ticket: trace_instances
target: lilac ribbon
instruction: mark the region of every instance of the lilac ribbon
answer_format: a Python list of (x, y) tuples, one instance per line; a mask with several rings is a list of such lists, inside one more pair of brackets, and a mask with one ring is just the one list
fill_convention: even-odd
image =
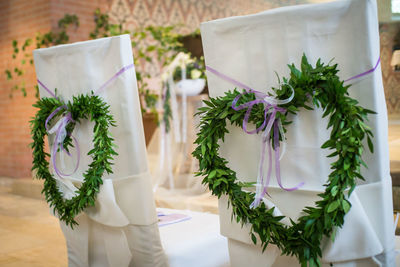
[[(67, 110), (67, 108), (64, 104), (63, 106), (57, 108), (46, 120), (45, 126), (47, 131), (49, 134), (56, 133), (55, 140), (51, 153), (51, 158), (54, 169), (56, 173), (59, 177), (66, 176), (70, 176), (76, 172), (78, 168), (80, 161), (80, 152), (79, 145), (76, 138), (67, 132), (66, 128), (69, 123), (74, 123), (75, 122), (72, 118), (71, 112), (67, 112), (64, 117), (60, 119), (52, 129), (48, 129), (48, 123), (59, 111), (63, 109)], [(62, 172), (57, 168), (56, 161), (56, 155), (59, 146), (60, 148), (60, 152), (66, 152), (68, 156), (72, 155), (64, 148), (63, 144), (65, 139), (67, 135), (71, 137), (74, 141), (77, 152), (77, 162), (74, 169), (71, 173), (67, 174)]]
[[(55, 173), (60, 177), (65, 176), (70, 176), (74, 174), (77, 170), (79, 166), (80, 160), (80, 153), (79, 144), (77, 140), (74, 136), (67, 132), (66, 128), (69, 123), (74, 123), (71, 113), (66, 105), (62, 105), (54, 110), (46, 119), (45, 124), (46, 131), (50, 134), (55, 133), (55, 142), (51, 151), (51, 159)], [(62, 156), (65, 151), (69, 157), (71, 154), (65, 149), (63, 144), (66, 136), (70, 136), (74, 142), (77, 152), (77, 162), (74, 169), (71, 173), (66, 174), (59, 170), (56, 163), (56, 155), (59, 147)], [(117, 78), (126, 71), (134, 67), (133, 63), (122, 68), (102, 85), (96, 90), (94, 94), (98, 95), (100, 93)], [(55, 117), (61, 110), (67, 111), (63, 113), (63, 117), (50, 129), (49, 129), (48, 125), (51, 119)], [(38, 79), (37, 80), (38, 84), (42, 86), (53, 98), (59, 98)]]
[[(267, 191), (271, 176), (272, 170), (272, 153), (270, 137), (270, 131), (273, 126), (274, 128), (274, 140), (275, 162), (275, 173), (278, 184), (281, 188), (287, 191), (293, 191), (298, 189), (305, 184), (302, 182), (298, 184), (298, 185), (292, 188), (284, 188), (282, 184), (280, 172), (280, 166), (279, 162), (282, 155), (280, 153), (279, 132), (281, 135), (284, 142), (284, 133), (281, 122), (281, 121), (275, 117), (277, 112), (285, 112), (285, 109), (277, 106), (279, 104), (284, 104), (288, 103), (292, 100), (293, 96), (281, 102), (261, 92), (254, 90), (248, 86), (206, 65), (206, 69), (217, 76), (241, 88), (245, 89), (246, 92), (236, 96), (232, 104), (232, 108), (237, 111), (246, 108), (247, 110), (243, 122), (243, 128), (246, 133), (251, 134), (257, 133), (264, 129), (264, 134), (262, 140), (262, 145), (257, 182), (255, 199), (250, 207), (254, 208), (258, 206), (265, 194), (269, 195)], [(253, 106), (261, 103), (265, 105), (264, 116), (264, 121), (262, 125), (254, 130), (250, 131), (247, 130), (248, 122)], [(354, 76), (344, 81), (346, 82), (368, 75), (376, 70), (380, 63), (380, 57), (379, 57), (375, 66), (372, 68), (364, 72)], [(257, 99), (237, 106), (236, 105), (241, 96), (249, 93), (254, 93)], [(264, 179), (264, 167), (266, 144), (268, 141), (268, 154), (269, 158), (268, 163), (268, 170), (266, 179)]]
[(57, 98), (55, 94), (56, 93), (54, 93), (49, 89), (38, 79), (37, 78), (37, 82), (50, 94), (53, 98)]
[(344, 81), (345, 82), (365, 76), (375, 71), (380, 63), (380, 57), (379, 57), (375, 66), (372, 68), (360, 74), (354, 76)]
[[(283, 141), (285, 139), (283, 130), (280, 119), (276, 118), (277, 111), (283, 113), (286, 109), (277, 106), (288, 103), (294, 98), (294, 89), (292, 88), (292, 94), (288, 99), (280, 100), (274, 98), (264, 93), (257, 91), (242, 83), (233, 79), (222, 73), (206, 65), (206, 69), (217, 76), (241, 88), (245, 89), (245, 92), (236, 96), (232, 103), (232, 108), (237, 111), (247, 108), (243, 122), (243, 130), (249, 134), (255, 134), (262, 130), (264, 130), (262, 141), (260, 160), (257, 180), (255, 200), (253, 202), (250, 207), (255, 208), (260, 204), (267, 191), (272, 172), (272, 145), (270, 139), (270, 131), (274, 126), (275, 173), (278, 184), (283, 190), (292, 191), (299, 189), (304, 183), (304, 181), (292, 188), (286, 188), (282, 185), (280, 173), (280, 154), (279, 133), (281, 134)], [(251, 131), (247, 130), (248, 123), (253, 106), (257, 104), (264, 104), (264, 120), (261, 126)], [(250, 93), (255, 93), (256, 99), (237, 106), (236, 105), (240, 98), (245, 94), (249, 94)], [(267, 143), (268, 143), (268, 167), (266, 180), (264, 176), (264, 167), (265, 155)]]
[(100, 94), (103, 90), (117, 78), (126, 71), (134, 67), (134, 65), (133, 63), (123, 67), (101, 86), (95, 91), (96, 96), (97, 95)]

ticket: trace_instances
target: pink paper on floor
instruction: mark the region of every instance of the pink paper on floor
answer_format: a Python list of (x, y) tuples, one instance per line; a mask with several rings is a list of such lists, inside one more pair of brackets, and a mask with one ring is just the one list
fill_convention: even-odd
[(169, 214), (165, 214), (162, 212), (157, 212), (158, 219), (158, 223), (159, 227), (177, 223), (191, 219), (191, 217), (185, 214), (173, 213)]

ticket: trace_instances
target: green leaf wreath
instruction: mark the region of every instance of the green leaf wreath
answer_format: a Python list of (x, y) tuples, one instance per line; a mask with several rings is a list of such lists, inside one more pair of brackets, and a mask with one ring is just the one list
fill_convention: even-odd
[[(237, 126), (241, 127), (246, 110), (235, 111), (231, 106), (234, 99), (241, 92), (237, 90), (226, 92), (224, 96), (213, 98), (203, 102), (207, 105), (199, 109), (198, 115), (201, 115), (200, 128), (196, 141), (197, 146), (193, 154), (199, 161), (199, 171), (196, 175), (204, 177), (203, 181), (216, 196), (227, 195), (236, 220), (242, 224), (251, 224), (251, 233), (252, 240), (256, 245), (258, 235), (264, 252), (268, 244), (274, 244), (280, 249), (283, 255), (296, 256), (302, 266), (321, 266), (320, 260), (322, 253), (320, 246), (323, 236), (330, 236), (334, 240), (335, 228), (343, 226), (345, 214), (349, 211), (351, 204), (347, 199), (355, 188), (357, 179), (364, 180), (360, 172), (360, 165), (367, 166), (362, 159), (363, 147), (363, 140), (367, 137), (369, 149), (373, 152), (371, 129), (365, 123), (368, 114), (375, 113), (358, 105), (357, 100), (350, 98), (348, 92), (350, 85), (346, 85), (339, 79), (337, 65), (323, 64), (319, 59), (314, 68), (303, 54), (300, 70), (293, 64), (288, 66), (290, 70), (290, 78), (283, 78), (283, 84), (281, 88), (272, 88), (277, 99), (287, 99), (294, 89), (295, 93), (293, 100), (289, 103), (282, 106), (287, 112), (279, 112), (275, 115), (281, 120), (284, 127), (289, 124), (292, 116), (297, 114), (301, 108), (312, 110), (314, 106), (323, 108), (323, 117), (329, 116), (327, 129), (331, 129), (330, 138), (320, 148), (334, 150), (328, 157), (333, 157), (337, 160), (332, 165), (332, 170), (325, 185), (325, 191), (317, 196), (321, 198), (315, 203), (315, 207), (305, 207), (302, 212), (302, 216), (295, 222), (291, 220), (291, 225), (287, 226), (282, 222), (283, 216), (273, 216), (274, 208), (268, 209), (263, 202), (256, 208), (249, 208), (254, 199), (255, 193), (241, 191), (247, 185), (237, 181), (236, 172), (229, 168), (227, 160), (219, 156), (219, 143), (228, 131), (226, 127), (227, 121)], [(264, 120), (264, 105), (257, 104), (252, 110), (249, 121), (260, 127)], [(241, 98), (237, 105), (249, 102), (256, 99), (254, 93), (245, 93)], [(274, 130), (269, 135), (273, 142)], [(347, 198), (344, 194), (348, 190)]]
[[(36, 178), (44, 180), (44, 188), (42, 192), (45, 196), (46, 200), (58, 215), (61, 220), (72, 227), (78, 223), (73, 218), (86, 208), (90, 206), (94, 206), (97, 194), (102, 183), (103, 172), (112, 173), (112, 164), (113, 156), (118, 155), (114, 149), (114, 143), (109, 131), (109, 126), (115, 126), (115, 122), (112, 115), (110, 114), (109, 105), (96, 95), (79, 95), (66, 104), (57, 98), (43, 98), (39, 100), (34, 105), (38, 110), (35, 117), (30, 121), (31, 125), (31, 133), (33, 141), (31, 144), (33, 151), (33, 165), (32, 170), (34, 170)], [(74, 122), (67, 125), (66, 129), (68, 134), (63, 143), (64, 147), (68, 152), (68, 147), (72, 147), (72, 139), (70, 135), (74, 129), (75, 125), (83, 119), (89, 119), (94, 122), (93, 148), (88, 154), (94, 159), (89, 165), (89, 169), (83, 174), (84, 180), (77, 192), (77, 195), (70, 199), (64, 199), (62, 194), (59, 190), (55, 179), (49, 171), (49, 162), (45, 159), (51, 155), (44, 151), (44, 137), (48, 134), (45, 127), (45, 123), (50, 114), (58, 108), (65, 105), (67, 106), (66, 110), (71, 113)], [(51, 119), (50, 123), (64, 114), (65, 110), (61, 109), (56, 116)]]

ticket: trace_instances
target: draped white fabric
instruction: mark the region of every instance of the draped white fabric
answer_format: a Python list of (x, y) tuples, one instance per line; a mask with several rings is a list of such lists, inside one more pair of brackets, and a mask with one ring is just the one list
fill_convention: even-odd
[[(278, 84), (275, 71), (281, 76), (287, 76), (289, 72), (287, 65), (293, 63), (299, 66), (303, 52), (314, 65), (319, 57), (327, 64), (332, 58), (339, 66), (341, 79), (347, 79), (374, 67), (378, 60), (380, 51), (376, 0), (353, 0), (311, 5), (300, 5), (271, 10), (253, 15), (221, 19), (203, 23), (201, 29), (206, 64), (214, 69), (259, 91), (266, 92)], [(365, 149), (364, 158), (369, 168), (363, 168), (362, 173), (366, 181), (360, 181), (350, 200), (352, 204), (351, 211), (346, 215), (344, 226), (338, 230), (334, 244), (328, 239), (322, 244), (323, 252), (323, 263), (332, 263), (336, 266), (395, 266), (394, 259), (393, 209), (389, 168), (387, 129), (387, 114), (380, 65), (375, 72), (351, 82), (353, 86), (349, 89), (350, 96), (358, 99), (362, 106), (376, 111), (378, 115), (370, 115), (368, 124), (374, 133), (374, 144), (375, 150), (373, 154)], [(331, 152), (319, 148), (329, 138), (329, 132), (326, 128), (327, 120), (322, 118), (322, 111), (318, 109), (312, 111), (303, 110), (293, 118), (293, 123), (287, 127), (287, 144), (286, 153), (280, 163), (284, 187), (293, 187), (304, 180), (305, 186), (294, 192), (285, 192), (278, 188), (276, 181), (272, 181), (270, 206), (276, 206), (278, 211), (294, 219), (298, 218), (302, 209), (308, 205), (313, 205), (329, 174), (331, 161), (325, 157)], [(244, 266), (249, 258), (261, 266), (298, 266), (296, 260), (289, 257), (282, 257), (275, 247), (270, 246), (263, 255), (257, 247), (252, 245), (248, 225), (243, 228), (231, 221), (231, 211), (227, 209), (227, 199), (223, 198), (219, 201), (221, 222), (221, 233), (229, 238), (229, 243), (232, 266)], [(236, 171), (239, 179), (254, 182), (256, 177), (261, 135), (247, 135), (240, 127), (228, 126), (229, 133), (221, 147), (221, 153), (229, 162), (229, 166)], [(218, 97), (235, 86), (209, 72), (207, 72), (210, 97)]]
[[(179, 143), (175, 141), (174, 132), (174, 123), (171, 124), (172, 129), (169, 136), (162, 133), (162, 126), (156, 130), (147, 148), (148, 152), (150, 172), (154, 175), (154, 185), (156, 201), (160, 200), (167, 205), (162, 204), (161, 207), (166, 207), (184, 209), (190, 209), (192, 207), (179, 205), (183, 200), (172, 199), (171, 205), (164, 202), (166, 196), (168, 199), (170, 194), (173, 199), (178, 195), (193, 196), (197, 196), (206, 192), (205, 186), (201, 184), (202, 178), (195, 177), (194, 174), (198, 167), (198, 162), (190, 153), (196, 148), (193, 143), (196, 137), (197, 127), (199, 121), (199, 117), (194, 115), (198, 109), (203, 105), (202, 101), (207, 97), (205, 95), (195, 96), (188, 95), (187, 100), (186, 118), (187, 120), (187, 131), (186, 133), (187, 139), (186, 143), (181, 142)], [(168, 157), (171, 161), (171, 169), (174, 187), (171, 187), (171, 183), (169, 179), (169, 172), (167, 164)], [(183, 112), (180, 102), (179, 113)], [(176, 200), (178, 205), (172, 204)], [(159, 161), (163, 163), (161, 167)], [(169, 148), (165, 147), (169, 144)]]
[(166, 214), (171, 213), (187, 214), (191, 219), (189, 220), (161, 227), (160, 228), (160, 233), (163, 247), (168, 258), (169, 263), (171, 267), (229, 267), (229, 256), (227, 242), (226, 238), (219, 234), (219, 219), (218, 215), (199, 212), (167, 209), (156, 209)]
[[(116, 142), (118, 155), (114, 161), (113, 174), (103, 176), (103, 182), (94, 207), (89, 207), (75, 218), (79, 224), (72, 229), (60, 220), (60, 225), (67, 242), (69, 266), (119, 267), (130, 266), (134, 267), (195, 266), (203, 267), (228, 266), (229, 259), (226, 239), (219, 234), (218, 215), (189, 212), (190, 220), (165, 226), (159, 230), (152, 189), (151, 178), (148, 170), (146, 150), (134, 68), (122, 74), (99, 94), (110, 106), (111, 112), (117, 123), (117, 127), (111, 128), (111, 133)], [(44, 49), (35, 50), (34, 55), (37, 78), (50, 89), (57, 88), (58, 95), (65, 101), (71, 100), (73, 95), (86, 94), (97, 89), (124, 67), (133, 64), (131, 43), (128, 35), (114, 37), (107, 38)], [(93, 123), (82, 120), (72, 133), (79, 141), (81, 162), (77, 172), (70, 177), (58, 178), (57, 182), (66, 199), (73, 197), (76, 189), (83, 180), (83, 173), (92, 159), (86, 154), (92, 147)], [(64, 171), (68, 173), (74, 169), (76, 157), (71, 158), (64, 156)], [(51, 96), (43, 88), (39, 88), (41, 97)], [(57, 166), (62, 166), (59, 158)], [(72, 148), (72, 156), (76, 153)], [(167, 213), (173, 210), (163, 210)], [(165, 255), (163, 246), (168, 255)]]
[[(103, 176), (104, 183), (101, 187), (94, 207), (88, 209), (77, 217), (79, 225), (73, 229), (60, 222), (67, 241), (70, 266), (168, 266), (167, 261), (163, 251), (159, 235), (154, 202), (152, 193), (151, 178), (148, 171), (145, 142), (134, 68), (124, 72), (99, 94), (110, 106), (111, 112), (118, 126), (109, 128), (116, 143), (118, 156), (114, 158), (113, 174)], [(80, 94), (87, 94), (98, 89), (109, 79), (124, 67), (133, 64), (132, 48), (129, 34), (116, 37), (106, 38), (90, 41), (35, 50), (34, 57), (37, 78), (52, 91), (57, 87), (57, 92), (65, 102)], [(92, 149), (93, 123), (83, 120), (75, 129), (73, 134), (79, 141), (81, 161), (77, 173), (58, 182), (66, 198), (72, 197), (74, 184), (81, 184), (83, 175), (92, 159), (86, 154)], [(68, 174), (73, 170), (76, 157), (64, 156), (65, 170)], [(46, 91), (40, 87), (40, 97), (51, 97)]]

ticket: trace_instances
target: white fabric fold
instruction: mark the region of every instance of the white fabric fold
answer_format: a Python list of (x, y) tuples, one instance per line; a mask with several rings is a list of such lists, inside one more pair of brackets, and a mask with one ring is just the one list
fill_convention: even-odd
[[(333, 242), (330, 238), (326, 238), (322, 247), (323, 251), (323, 261), (328, 263), (333, 262), (355, 260), (359, 258), (365, 258), (370, 257), (373, 255), (377, 255), (383, 252), (383, 247), (370, 221), (356, 192), (353, 192), (349, 200), (352, 206), (349, 212), (345, 216), (345, 223), (342, 228), (338, 229)], [(336, 243), (340, 244), (340, 246), (334, 244)]]
[[(349, 200), (352, 206), (349, 212), (345, 217), (345, 223), (342, 228), (338, 228), (334, 242), (329, 238), (324, 238), (321, 245), (323, 254), (322, 263), (334, 263), (342, 262), (343, 266), (363, 266), (369, 262), (374, 266), (386, 266), (384, 262), (394, 262), (394, 244), (384, 247), (373, 224), (367, 214), (365, 210), (368, 210), (368, 203), (361, 203), (359, 195), (370, 196), (378, 191), (382, 191), (387, 186), (382, 183), (376, 183), (369, 185), (362, 185), (358, 186), (351, 196)], [(253, 244), (249, 234), (251, 229), (249, 224), (242, 226), (231, 219), (232, 210), (230, 205), (227, 205), (228, 200), (227, 196), (222, 196), (219, 201), (219, 206), (221, 221), (221, 234), (237, 241), (231, 241), (230, 246), (237, 250), (241, 248), (245, 251), (249, 250), (248, 246)], [(263, 200), (268, 209), (275, 207), (273, 216), (289, 215), (282, 212), (274, 202), (278, 203), (283, 200), (281, 194), (288, 194), (275, 187), (271, 189), (272, 200), (264, 198)], [(286, 266), (280, 263), (288, 264), (288, 259), (283, 260), (271, 259), (279, 256), (280, 253), (276, 253), (277, 248), (271, 244), (267, 250), (268, 262), (273, 263), (277, 260), (278, 263), (265, 266)], [(297, 214), (292, 213), (292, 218), (297, 218), (300, 214), (300, 206), (308, 206), (309, 200), (304, 197), (296, 197), (291, 194), (289, 199), (285, 198), (287, 202), (297, 201)], [(317, 195), (320, 191), (310, 191), (305, 193), (310, 199), (312, 195), (317, 199)], [(371, 258), (379, 255), (379, 265)], [(282, 222), (287, 225), (290, 225), (288, 218), (284, 218)], [(383, 218), (374, 218), (375, 222), (382, 223)], [(384, 248), (388, 255), (383, 255)], [(361, 262), (354, 263), (359, 259), (363, 259)], [(261, 248), (257, 247), (256, 251), (260, 251)], [(266, 260), (265, 255), (260, 258)], [(280, 198), (278, 202), (276, 198)], [(385, 259), (386, 256), (390, 258)], [(291, 260), (289, 262), (296, 262)], [(238, 241), (243, 244), (237, 243)]]
[(68, 255), (68, 267), (82, 267), (89, 266), (89, 247), (88, 243), (89, 237), (89, 221), (87, 217), (82, 214), (75, 218), (79, 225), (73, 229), (69, 226), (67, 226), (64, 222), (60, 221), (60, 226), (62, 230), (66, 240)]
[(102, 231), (92, 231), (95, 235), (99, 233), (100, 238), (102, 238), (104, 242), (104, 246), (107, 257), (108, 265), (111, 266), (129, 266), (132, 258), (132, 254), (129, 248), (127, 237), (123, 229), (119, 228), (109, 227), (105, 227), (104, 225), (100, 225)]
[(85, 212), (90, 218), (105, 225), (112, 226), (117, 226), (121, 227), (129, 224), (129, 220), (117, 204), (113, 184), (111, 179), (105, 179), (101, 187), (96, 200), (95, 206), (87, 208)]
[(163, 246), (169, 259), (169, 264), (173, 267), (229, 267), (229, 260), (228, 249), (226, 245), (226, 238), (219, 234), (219, 228), (218, 215), (191, 211), (187, 210), (172, 210), (163, 208), (158, 210), (165, 214), (178, 213), (189, 215), (191, 219), (177, 223), (164, 226), (159, 229)]

